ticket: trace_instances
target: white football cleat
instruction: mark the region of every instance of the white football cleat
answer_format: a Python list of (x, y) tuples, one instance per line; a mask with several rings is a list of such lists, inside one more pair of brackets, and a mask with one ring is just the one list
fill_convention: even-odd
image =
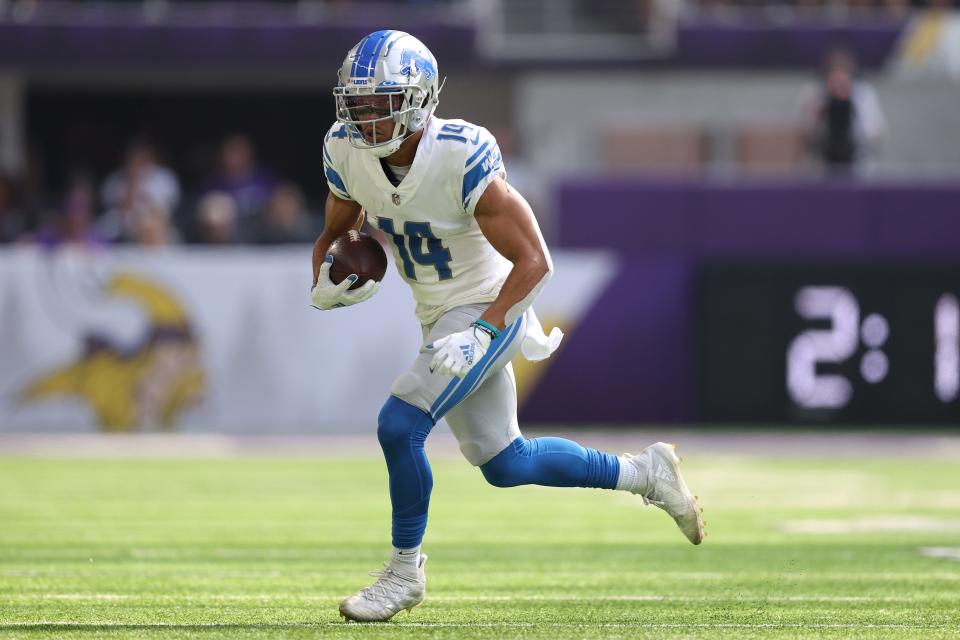
[(641, 478), (645, 478), (646, 490), (634, 492), (641, 495), (645, 504), (652, 504), (664, 510), (670, 515), (687, 538), (695, 545), (700, 544), (705, 536), (702, 508), (698, 505), (697, 496), (692, 495), (679, 470), (680, 458), (675, 452), (676, 445), (659, 442), (644, 449), (642, 453), (636, 456), (625, 454), (626, 458), (635, 465)]
[(410, 575), (400, 567), (393, 564), (385, 564), (384, 571), (374, 571), (369, 574), (378, 578), (373, 584), (341, 602), (339, 610), (340, 615), (349, 620), (360, 622), (372, 622), (388, 620), (401, 610), (409, 611), (423, 602), (426, 592), (426, 580), (424, 566), (427, 559), (427, 554), (421, 554), (414, 574)]

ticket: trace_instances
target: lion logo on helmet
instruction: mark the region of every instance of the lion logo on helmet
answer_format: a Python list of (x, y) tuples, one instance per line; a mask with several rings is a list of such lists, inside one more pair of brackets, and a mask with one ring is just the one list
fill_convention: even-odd
[(401, 52), (401, 65), (400, 72), (405, 75), (410, 76), (418, 75), (422, 73), (428, 80), (432, 80), (436, 76), (437, 72), (435, 67), (432, 61), (424, 57), (414, 49), (406, 49)]

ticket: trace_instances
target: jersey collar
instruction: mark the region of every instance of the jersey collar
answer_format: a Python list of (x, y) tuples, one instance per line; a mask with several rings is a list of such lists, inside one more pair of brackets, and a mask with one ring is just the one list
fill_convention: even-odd
[(416, 191), (420, 183), (422, 174), (427, 170), (434, 147), (435, 130), (437, 118), (431, 117), (426, 126), (420, 141), (409, 171), (398, 186), (394, 186), (384, 173), (378, 158), (372, 154), (364, 152), (365, 159), (364, 163), (368, 172), (378, 187), (389, 193), (398, 195), (401, 202), (407, 201)]

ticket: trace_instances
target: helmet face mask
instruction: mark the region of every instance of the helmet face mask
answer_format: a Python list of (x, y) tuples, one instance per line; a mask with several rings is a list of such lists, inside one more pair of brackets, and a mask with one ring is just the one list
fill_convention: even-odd
[(379, 31), (363, 39), (349, 52), (340, 69), (338, 84), (333, 91), (336, 102), (336, 118), (347, 127), (351, 145), (368, 151), (380, 158), (390, 155), (399, 148), (405, 138), (425, 127), (438, 102), (439, 86), (437, 80), (436, 62), (429, 50), (417, 39), (403, 32)]
[(349, 92), (339, 87), (334, 90), (337, 108), (337, 120), (347, 126), (351, 143), (356, 147), (366, 149), (381, 157), (380, 154), (389, 155), (395, 151), (408, 133), (412, 133), (418, 129), (411, 126), (412, 115), (422, 108), (424, 100), (418, 88), (400, 89), (389, 92), (374, 92), (369, 89), (359, 89)]
[(344, 115), (352, 121), (361, 121), (370, 120), (365, 116), (372, 116), (377, 119), (391, 117), (394, 111), (399, 110), (399, 106), (402, 101), (396, 98), (403, 98), (397, 94), (379, 93), (381, 94), (362, 94), (341, 96), (339, 101), (340, 115)]

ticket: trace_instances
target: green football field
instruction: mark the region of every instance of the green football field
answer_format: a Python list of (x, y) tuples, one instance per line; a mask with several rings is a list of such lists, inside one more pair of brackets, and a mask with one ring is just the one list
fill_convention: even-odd
[(664, 513), (629, 495), (599, 490), (489, 487), (470, 465), (452, 456), (433, 456), (435, 485), (427, 540), (428, 598), (423, 606), (378, 626), (342, 622), (336, 613), (338, 600), (365, 585), (388, 552), (389, 517), (385, 470), (378, 453), (367, 458), (322, 456), (169, 460), (0, 457), (0, 638), (619, 638), (960, 638), (960, 463), (946, 456), (842, 459), (699, 454), (682, 467), (705, 508), (709, 536), (701, 547), (690, 546)]

